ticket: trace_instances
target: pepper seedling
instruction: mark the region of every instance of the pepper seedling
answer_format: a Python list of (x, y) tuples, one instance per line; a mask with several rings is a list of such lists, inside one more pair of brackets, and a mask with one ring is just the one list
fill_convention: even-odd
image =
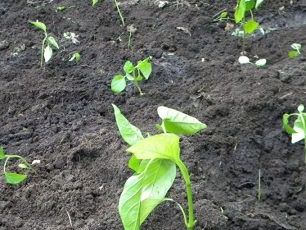
[(297, 43), (293, 43), (291, 46), (292, 50), (288, 52), (288, 57), (290, 58), (294, 58), (300, 55), (301, 53), (301, 44)]
[(29, 20), (29, 23), (35, 27), (39, 29), (44, 33), (44, 37), (42, 41), (41, 50), (41, 57), (40, 66), (42, 67), (44, 62), (46, 63), (52, 58), (54, 49), (59, 49), (59, 46), (55, 38), (48, 33), (47, 30), (47, 26), (42, 22), (37, 21), (33, 21)]
[[(253, 10), (258, 9), (258, 8), (263, 2), (263, 0), (237, 0), (237, 4), (236, 9), (234, 15), (235, 23), (237, 24), (241, 24), (243, 28), (243, 30), (242, 31), (238, 29), (232, 34), (237, 36), (242, 37), (243, 47), (243, 52), (245, 52), (245, 40), (247, 36), (251, 35), (259, 28), (259, 24), (255, 19), (253, 14)], [(250, 16), (250, 20), (246, 18), (246, 15), (249, 11)]]
[[(113, 105), (117, 126), (122, 137), (130, 146), (126, 151), (132, 155), (128, 163), (129, 168), (133, 169), (134, 173), (126, 182), (119, 201), (119, 213), (125, 230), (139, 230), (142, 224), (149, 215), (158, 205), (164, 201), (173, 201), (178, 205), (183, 215), (185, 225), (187, 230), (193, 230), (196, 224), (194, 215), (193, 198), (190, 175), (186, 166), (180, 158), (180, 137), (177, 135), (192, 135), (208, 127), (195, 118), (173, 109), (162, 106), (158, 107), (157, 112), (162, 121), (161, 125), (157, 125), (158, 130), (164, 132), (144, 138), (141, 131), (127, 120), (116, 105)], [(184, 180), (186, 188), (188, 207), (188, 216), (185, 212), (184, 209), (180, 204), (169, 198), (166, 198), (166, 194), (172, 186), (176, 175), (176, 167), (178, 167)]]
[[(291, 143), (293, 144), (298, 142), (304, 139), (304, 160), (306, 164), (306, 114), (304, 111), (304, 105), (300, 104), (297, 109), (298, 111), (298, 113), (286, 114), (283, 115), (283, 127), (288, 134), (291, 135)], [(296, 119), (294, 122), (293, 127), (289, 125), (289, 118), (295, 115)]]
[(33, 171), (35, 172), (34, 168), (26, 161), (26, 159), (18, 155), (5, 154), (4, 149), (2, 148), (0, 148), (0, 160), (4, 160), (3, 172), (3, 176), (6, 183), (16, 185), (21, 183), (27, 179), (27, 173), (23, 174), (12, 172), (7, 171), (7, 165), (9, 161), (13, 159), (19, 160), (23, 163), (19, 163), (18, 166), (20, 169)]
[(135, 67), (131, 61), (126, 61), (123, 68), (125, 75), (120, 75), (122, 74), (116, 75), (114, 76), (111, 83), (111, 90), (116, 94), (118, 94), (123, 91), (126, 87), (126, 82), (127, 80), (133, 82), (133, 83), (138, 90), (141, 96), (143, 93), (140, 87), (140, 83), (144, 80), (148, 80), (151, 74), (152, 70), (152, 66), (150, 62), (150, 57), (138, 62), (136, 66)]
[(82, 56), (79, 52), (77, 52), (73, 53), (73, 54), (69, 60), (69, 62), (76, 61), (74, 62), (79, 62), (81, 60)]
[(248, 57), (243, 55), (244, 56), (240, 56), (238, 60), (239, 63), (242, 64), (251, 64), (257, 67), (263, 67), (265, 66), (267, 61), (265, 60), (267, 59), (260, 59), (254, 62), (251, 62), (249, 58)]

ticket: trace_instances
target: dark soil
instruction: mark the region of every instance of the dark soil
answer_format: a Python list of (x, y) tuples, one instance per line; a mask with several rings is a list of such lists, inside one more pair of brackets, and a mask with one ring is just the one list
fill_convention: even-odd
[[(36, 159), (42, 160), (36, 168), (38, 174), (31, 174), (26, 182), (18, 186), (12, 186), (0, 181), (0, 229), (49, 230), (76, 229), (108, 230), (123, 229), (117, 210), (118, 200), (124, 184), (131, 173), (126, 164), (129, 157), (125, 152), (127, 145), (121, 140), (115, 122), (111, 104), (115, 103), (132, 123), (145, 132), (156, 133), (154, 125), (158, 122), (157, 107), (163, 105), (179, 110), (197, 118), (210, 127), (201, 134), (182, 138), (182, 157), (191, 172), (198, 225), (195, 229), (234, 230), (259, 230), (306, 229), (306, 170), (303, 153), (303, 142), (292, 145), (289, 136), (282, 130), (282, 114), (296, 111), (298, 105), (306, 102), (306, 64), (304, 55), (291, 60), (287, 56), (291, 44), (296, 42), (306, 45), (306, 4), (305, 0), (279, 1), (267, 0), (256, 16), (265, 28), (275, 28), (271, 32), (248, 39), (246, 50), (249, 57), (257, 56), (269, 60), (266, 68), (259, 69), (251, 65), (240, 65), (237, 61), (242, 49), (240, 40), (224, 29), (226, 23), (214, 23), (212, 17), (225, 8), (233, 15), (236, 1), (207, 0), (171, 1), (162, 10), (151, 0), (122, 1), (121, 8), (127, 25), (133, 24), (138, 29), (133, 38), (131, 49), (126, 48), (129, 34), (122, 25), (112, 1), (102, 1), (93, 9), (90, 0), (76, 1), (39, 1), (11, 0), (0, 2), (0, 143), (8, 153), (20, 154), (31, 162)], [(153, 75), (142, 87), (145, 95), (141, 97), (131, 85), (123, 94), (115, 95), (110, 91), (110, 82), (114, 74), (120, 73), (125, 60), (137, 61), (145, 58), (152, 55)], [(176, 206), (170, 203), (164, 203), (158, 207), (143, 225), (143, 229), (185, 230), (181, 214)], [(61, 49), (55, 53), (53, 60), (43, 68), (39, 67), (41, 32), (29, 25), (27, 20), (42, 20), (60, 41)], [(168, 196), (186, 204), (184, 185), (179, 175)], [(63, 32), (75, 32), (81, 44), (75, 45), (63, 40)], [(262, 173), (262, 200), (257, 202), (256, 197), (259, 168)], [(79, 64), (68, 62), (69, 56), (77, 50), (83, 55)], [(57, 5), (64, 5), (68, 8), (63, 12), (56, 12)], [(185, 31), (176, 27), (185, 27)]]

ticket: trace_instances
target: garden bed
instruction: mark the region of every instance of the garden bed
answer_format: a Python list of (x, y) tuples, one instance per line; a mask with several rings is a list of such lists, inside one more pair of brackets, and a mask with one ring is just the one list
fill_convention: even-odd
[[(265, 1), (263, 7), (255, 14), (265, 29), (271, 30), (263, 36), (259, 34), (247, 40), (246, 49), (249, 57), (257, 56), (268, 60), (265, 68), (239, 64), (237, 60), (242, 49), (240, 40), (225, 29), (226, 23), (213, 22), (214, 15), (225, 9), (232, 15), (237, 1), (214, 0), (170, 1), (162, 9), (153, 1), (122, 1), (120, 6), (127, 26), (133, 24), (137, 30), (132, 38), (131, 49), (127, 47), (129, 34), (121, 22), (112, 1), (101, 1), (93, 8), (90, 1), (29, 1), (11, 0), (0, 2), (0, 143), (7, 152), (19, 154), (30, 161), (40, 160), (36, 174), (31, 174), (26, 182), (18, 186), (6, 185), (2, 179), (0, 185), (0, 230), (25, 229), (46, 229), (50, 230), (71, 229), (123, 229), (117, 209), (119, 197), (125, 182), (132, 172), (126, 166), (129, 157), (125, 151), (127, 145), (120, 137), (114, 118), (112, 103), (116, 104), (131, 122), (145, 132), (156, 133), (154, 125), (158, 122), (157, 107), (163, 105), (187, 113), (208, 125), (208, 129), (192, 137), (182, 137), (182, 157), (191, 172), (197, 223), (196, 229), (232, 230), (287, 229), (306, 230), (306, 169), (303, 153), (303, 143), (291, 145), (289, 136), (282, 130), (282, 114), (296, 111), (298, 105), (306, 102), (306, 69), (305, 54), (291, 60), (287, 55), (292, 43), (306, 44), (306, 2), (301, 0), (285, 1)], [(135, 88), (129, 85), (126, 91), (115, 96), (109, 88), (113, 75), (120, 73), (126, 59), (136, 62), (152, 55), (153, 74), (150, 79), (142, 84), (144, 95), (140, 96)], [(183, 219), (178, 207), (171, 203), (163, 203), (146, 221), (142, 229), (184, 229)], [(27, 20), (38, 20), (45, 23), (54, 36), (58, 38), (61, 48), (44, 68), (39, 68), (41, 33), (29, 24)], [(178, 178), (168, 196), (186, 204), (184, 184)], [(73, 32), (78, 36), (79, 44), (71, 44), (63, 39), (63, 32)], [(79, 63), (67, 61), (74, 51), (79, 51), (83, 55)], [(258, 169), (261, 173), (262, 199), (257, 201)], [(66, 11), (56, 12), (58, 5), (66, 5)]]

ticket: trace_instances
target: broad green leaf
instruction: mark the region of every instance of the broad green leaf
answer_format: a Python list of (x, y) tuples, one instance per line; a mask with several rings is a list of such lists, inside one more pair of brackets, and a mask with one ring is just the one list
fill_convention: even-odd
[(137, 66), (140, 71), (146, 80), (147, 79), (150, 77), (152, 70), (152, 66), (149, 60), (150, 59), (145, 59), (145, 60), (138, 62), (138, 65)]
[[(304, 115), (299, 115), (297, 119), (295, 120), (293, 128), (295, 132), (296, 133), (292, 133), (292, 137), (291, 142), (294, 143), (295, 143), (301, 140), (305, 139), (306, 130), (302, 122), (306, 123), (306, 114), (302, 114)], [(303, 118), (303, 121), (302, 120)]]
[(127, 72), (125, 76), (128, 80), (133, 81), (136, 79), (130, 74), (128, 73)]
[(129, 160), (128, 163), (128, 167), (136, 172), (138, 172), (140, 167), (141, 160), (137, 159), (133, 154), (132, 156)]
[(23, 174), (14, 173), (6, 172), (5, 171), (4, 176), (6, 183), (11, 184), (15, 184), (15, 185), (20, 183), (24, 181), (27, 177), (27, 175)]
[(289, 118), (292, 116), (288, 114), (284, 114), (283, 117), (282, 121), (283, 125), (283, 127), (287, 133), (291, 135), (291, 134), (296, 133), (294, 129), (289, 125)]
[(53, 52), (52, 48), (48, 45), (47, 45), (44, 50), (44, 58), (46, 64), (52, 57), (53, 53)]
[(256, 2), (256, 0), (245, 0), (245, 4), (246, 8), (245, 11), (249, 11), (255, 8)]
[(126, 87), (126, 83), (125, 76), (121, 75), (115, 75), (113, 79), (112, 78), (111, 86), (111, 90), (115, 93), (119, 93), (123, 91)]
[(168, 191), (172, 185), (176, 175), (176, 167), (174, 162), (168, 160), (160, 159), (150, 160), (149, 162), (144, 170), (139, 174), (135, 174), (127, 180), (125, 184), (124, 189), (120, 197), (119, 204), (119, 213), (124, 226), (124, 230), (139, 230), (141, 225), (145, 220), (149, 214), (153, 211), (155, 207), (163, 201)]
[(79, 53), (77, 52), (73, 54), (73, 55), (69, 60), (70, 62), (75, 60), (77, 62), (81, 59), (82, 55)]
[(248, 22), (244, 23), (243, 27), (245, 32), (249, 34), (250, 34), (254, 33), (257, 29), (259, 25), (259, 23), (253, 20), (249, 20), (251, 21), (246, 21)]
[(132, 146), (127, 149), (126, 151), (131, 153), (135, 155), (137, 159), (167, 159), (171, 160), (177, 163), (180, 157), (179, 136), (178, 136), (174, 134), (166, 133), (168, 134), (158, 134), (141, 140)]
[(52, 48), (59, 49), (59, 46), (54, 37), (50, 36), (48, 36), (47, 39), (47, 44), (51, 46)]
[(22, 163), (18, 164), (18, 167), (24, 169), (28, 169), (29, 168), (26, 164)]
[(266, 59), (260, 59), (256, 61), (255, 64), (257, 67), (262, 67), (266, 65), (267, 61)]
[(134, 71), (134, 67), (132, 62), (130, 61), (126, 61), (123, 68), (125, 73), (129, 73), (129, 74), (133, 72)]
[(234, 15), (235, 19), (235, 23), (239, 23), (241, 20), (245, 18), (246, 7), (245, 0), (237, 0), (239, 1), (236, 7), (235, 13)]
[(257, 0), (256, 3), (255, 8), (257, 9), (260, 7), (258, 6), (262, 6), (260, 5), (265, 1), (263, 0)]
[(241, 64), (249, 64), (250, 63), (250, 59), (246, 56), (241, 56), (238, 58), (238, 62)]
[(113, 108), (114, 108), (114, 112), (117, 126), (121, 135), (125, 142), (126, 142), (130, 145), (133, 145), (143, 139), (143, 137), (141, 131), (136, 127), (129, 122), (121, 112), (119, 108), (116, 105), (112, 104)]
[(207, 128), (207, 126), (199, 121), (199, 120), (195, 118), (183, 113), (176, 110), (172, 109), (162, 106), (159, 106), (157, 110), (159, 117), (163, 120), (162, 123), (162, 127), (164, 127), (166, 131), (166, 132), (178, 134), (183, 134), (187, 135), (194, 134), (203, 129)]
[(61, 12), (67, 9), (66, 8), (65, 6), (58, 6), (57, 9), (58, 12)]
[(288, 52), (288, 57), (290, 58), (294, 58), (300, 55), (300, 53), (299, 52), (295, 50), (292, 50)]
[(29, 20), (28, 22), (37, 28), (45, 32), (46, 33), (47, 32), (47, 28), (45, 24), (41, 22), (37, 21), (33, 21)]
[(291, 46), (291, 48), (297, 51), (299, 51), (301, 48), (301, 44), (297, 43), (293, 43)]
[(300, 104), (298, 107), (298, 110), (301, 114), (304, 110), (304, 105)]
[(99, 1), (100, 0), (92, 0), (92, 6), (95, 6)]
[(1, 146), (0, 149), (0, 160), (3, 159), (5, 159), (6, 158), (4, 150)]

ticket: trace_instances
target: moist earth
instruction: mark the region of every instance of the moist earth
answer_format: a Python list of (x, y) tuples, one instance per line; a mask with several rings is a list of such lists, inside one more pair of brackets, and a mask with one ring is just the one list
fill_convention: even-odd
[[(131, 47), (127, 48), (129, 33), (122, 25), (113, 1), (105, 0), (92, 7), (90, 0), (76, 1), (49, 1), (11, 0), (0, 2), (0, 143), (7, 152), (21, 155), (30, 161), (41, 160), (24, 184), (16, 186), (7, 185), (1, 178), (0, 187), (0, 230), (24, 229), (51, 230), (78, 229), (107, 230), (123, 229), (117, 209), (119, 197), (126, 179), (133, 173), (127, 167), (128, 156), (125, 151), (128, 146), (122, 140), (117, 129), (111, 103), (116, 104), (130, 121), (144, 132), (156, 133), (155, 124), (159, 122), (156, 110), (161, 105), (176, 109), (197, 118), (208, 125), (208, 129), (196, 135), (181, 138), (182, 157), (191, 172), (197, 223), (196, 229), (233, 230), (306, 230), (306, 169), (303, 153), (303, 143), (291, 144), (290, 137), (282, 130), (282, 114), (296, 112), (298, 104), (306, 104), (306, 63), (304, 54), (291, 60), (286, 56), (292, 43), (306, 44), (306, 0), (284, 1), (266, 0), (260, 10), (255, 12), (255, 16), (267, 33), (263, 34), (258, 33), (246, 40), (246, 53), (252, 59), (267, 58), (266, 68), (257, 68), (250, 64), (240, 65), (237, 61), (242, 49), (242, 42), (232, 35), (225, 22), (214, 22), (214, 16), (225, 10), (233, 17), (236, 1), (206, 0), (170, 1), (162, 8), (158, 8), (158, 2), (145, 0), (121, 1), (120, 7), (127, 26), (133, 24), (137, 31), (132, 36)], [(114, 95), (109, 88), (113, 76), (121, 72), (125, 60), (136, 61), (152, 56), (153, 73), (149, 80), (142, 84), (143, 96), (131, 85), (122, 94)], [(177, 206), (166, 202), (159, 206), (143, 225), (142, 229), (154, 230), (167, 229), (172, 230), (185, 229), (182, 216)], [(52, 34), (60, 41), (60, 50), (55, 52), (52, 60), (42, 68), (39, 64), (42, 33), (29, 24), (27, 20), (39, 20), (45, 23)], [(168, 196), (185, 205), (186, 201), (185, 188), (179, 173)], [(79, 44), (73, 44), (63, 39), (63, 32), (72, 32), (78, 35)], [(68, 61), (74, 52), (80, 52), (83, 58), (77, 63)], [(261, 170), (261, 200), (257, 199), (259, 176)], [(64, 12), (55, 12), (59, 5), (67, 6)]]

